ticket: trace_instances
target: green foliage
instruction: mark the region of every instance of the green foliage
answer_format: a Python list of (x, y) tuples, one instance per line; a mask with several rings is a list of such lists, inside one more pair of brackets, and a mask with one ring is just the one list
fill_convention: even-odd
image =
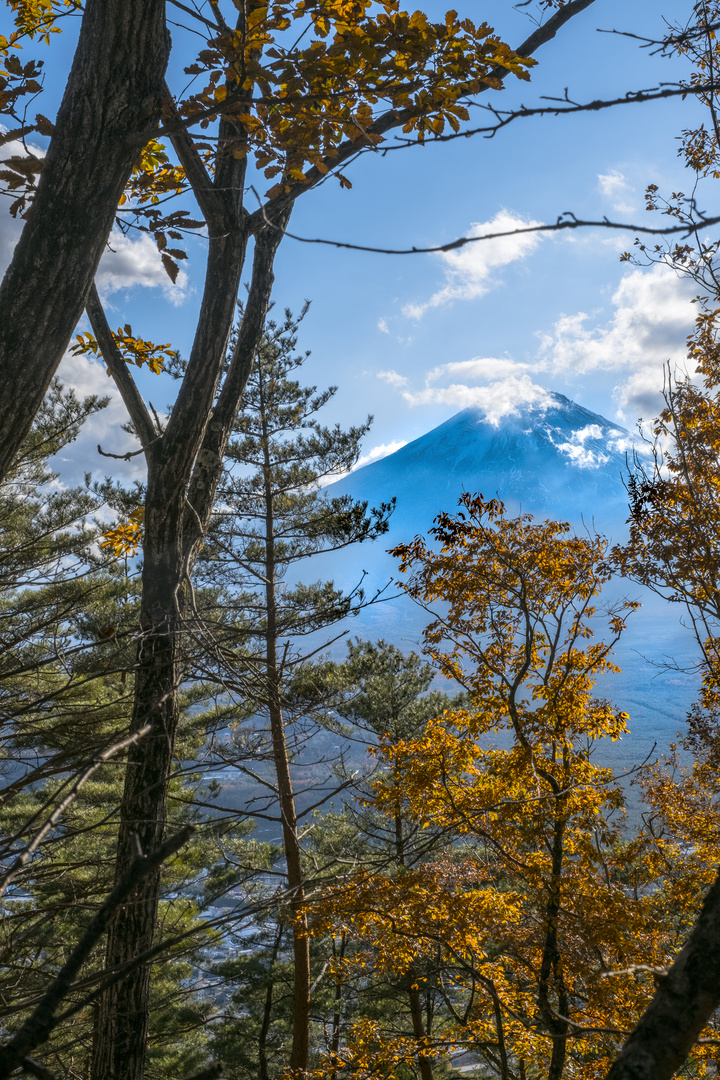
[[(9, 868), (98, 753), (126, 734), (131, 716), (138, 602), (138, 578), (99, 552), (97, 515), (137, 496), (108, 484), (66, 489), (58, 485), (49, 459), (77, 436), (83, 421), (105, 406), (107, 399), (88, 398), (81, 402), (55, 382), (12, 474), (0, 490), (0, 700), (3, 754), (0, 811), (0, 876)], [(0, 900), (1, 922), (0, 1018), (5, 1031), (13, 1031), (65, 961), (113, 884), (118, 816), (125, 766), (120, 754), (97, 769), (69, 803)], [(166, 1068), (184, 1073), (203, 1061), (205, 1038), (201, 1033), (213, 1004), (201, 995), (189, 1001), (187, 991), (208, 936), (198, 918), (202, 906), (185, 895), (189, 883), (214, 862), (218, 852), (211, 828), (164, 868), (159, 938), (181, 938), (153, 973), (150, 1075), (165, 1075)], [(193, 801), (201, 779), (182, 770), (181, 762), (196, 759), (217, 711), (203, 686), (191, 686), (183, 697), (183, 717), (176, 745), (178, 772), (170, 781), (171, 826), (199, 817)], [(61, 1008), (77, 1010), (62, 1023), (41, 1053), (52, 1054), (68, 1075), (89, 1053), (94, 1015), (91, 996), (104, 963), (104, 940), (87, 963), (80, 983)]]

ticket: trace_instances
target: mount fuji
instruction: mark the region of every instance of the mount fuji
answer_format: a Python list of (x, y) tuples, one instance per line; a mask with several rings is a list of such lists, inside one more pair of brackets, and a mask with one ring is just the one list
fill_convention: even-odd
[[(376, 506), (395, 497), (397, 501), (388, 534), (378, 542), (329, 556), (321, 573), (345, 585), (355, 584), (364, 571), (364, 588), (370, 594), (398, 576), (396, 563), (386, 549), (426, 533), (438, 511), (454, 511), (462, 491), (481, 492), (486, 499), (500, 498), (509, 514), (530, 513), (537, 518), (567, 521), (576, 532), (598, 531), (617, 543), (627, 539), (628, 500), (624, 482), (634, 442), (628, 431), (557, 393), (548, 392), (542, 401), (518, 405), (513, 412), (492, 423), (481, 409), (469, 408), (388, 456), (355, 471), (327, 488), (328, 495), (347, 494)], [(689, 671), (696, 659), (695, 641), (680, 623), (678, 610), (631, 581), (611, 581), (598, 606), (624, 596), (642, 601), (642, 608), (628, 617), (628, 626), (614, 657), (623, 675), (604, 678), (597, 689), (631, 714), (631, 734), (620, 751), (613, 750), (614, 764), (637, 762), (656, 742), (663, 750), (683, 727), (686, 712), (698, 689), (698, 676)], [(429, 617), (391, 584), (388, 593), (394, 598), (366, 609), (350, 624), (349, 633), (366, 638), (385, 638), (407, 651), (417, 647)], [(600, 636), (607, 630), (603, 619), (596, 632)]]
[(462, 491), (481, 492), (487, 498), (499, 497), (511, 514), (520, 511), (570, 521), (578, 526), (595, 518), (604, 530), (626, 531), (627, 499), (622, 477), (626, 472), (626, 454), (633, 447), (629, 432), (555, 392), (543, 403), (524, 405), (494, 424), (486, 419), (482, 409), (468, 408), (396, 452), (349, 475), (328, 489), (333, 493), (349, 493), (374, 505), (395, 495), (398, 503), (390, 527), (392, 536), (425, 530), (439, 510), (453, 510)]

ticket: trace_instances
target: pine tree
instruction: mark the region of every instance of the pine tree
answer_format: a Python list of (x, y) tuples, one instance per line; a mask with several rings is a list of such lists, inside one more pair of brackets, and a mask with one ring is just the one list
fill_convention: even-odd
[[(399, 795), (402, 782), (393, 765), (386, 766), (384, 750), (424, 737), (428, 724), (450, 709), (460, 709), (465, 703), (465, 694), (450, 695), (432, 687), (439, 672), (416, 653), (404, 654), (396, 647), (382, 640), (375, 643), (357, 640), (348, 644), (348, 658), (336, 671), (345, 693), (336, 706), (337, 714), (352, 727), (353, 738), (368, 738), (374, 766), (356, 786), (356, 800), (348, 810), (363, 848), (358, 859), (365, 880), (376, 874), (400, 877), (438, 854), (445, 846), (442, 832), (414, 819)], [(337, 935), (343, 955), (333, 956), (333, 976), (350, 1000), (344, 1003), (343, 1044), (353, 1040), (353, 1022), (366, 1032), (368, 1023), (377, 1025), (377, 1031), (403, 1032), (415, 1049), (411, 1069), (416, 1065), (422, 1080), (432, 1080), (434, 1063), (425, 1050), (442, 1009), (438, 992), (440, 973), (433, 959), (412, 961), (368, 985), (366, 975), (366, 949), (342, 928)], [(339, 1066), (340, 1033), (339, 1029), (325, 1056), (330, 1070)], [(393, 790), (397, 796), (380, 809), (374, 806), (377, 785)]]
[[(84, 422), (107, 404), (107, 399), (78, 397), (55, 382), (12, 474), (0, 488), (0, 707), (2, 714), (3, 783), (0, 801), (0, 1021), (6, 1036), (16, 1030), (45, 991), (112, 887), (118, 816), (126, 765), (118, 752), (102, 764), (96, 756), (126, 736), (132, 709), (139, 590), (137, 574), (109, 551), (101, 534), (109, 508), (124, 517), (139, 496), (108, 481), (67, 489), (58, 484), (52, 458), (77, 436)], [(199, 906), (183, 894), (189, 879), (215, 860), (212, 822), (203, 837), (163, 872), (163, 899), (158, 941), (195, 929), (154, 972), (152, 991), (151, 1052), (148, 1077), (167, 1066), (188, 1074), (205, 1059), (204, 1040), (197, 1034), (213, 1004), (200, 998), (190, 1003), (183, 982), (193, 974), (192, 959), (209, 937), (198, 922)], [(104, 968), (101, 942), (84, 966), (80, 982), (62, 1002), (60, 1011), (74, 1010), (36, 1054), (67, 1076), (87, 1071), (96, 1005), (92, 997)], [(176, 775), (170, 783), (174, 825), (199, 817), (192, 800), (199, 778), (182, 770), (180, 761), (195, 758), (215, 717), (203, 689), (190, 686), (184, 696)], [(99, 765), (75, 794), (72, 786), (96, 760)], [(43, 835), (42, 827), (71, 794), (72, 798)]]
[[(293, 1020), (289, 1068), (300, 1074), (307, 1068), (309, 1051), (311, 964), (307, 924), (308, 876), (304, 861), (293, 771), (301, 768), (302, 755), (318, 736), (318, 717), (326, 703), (327, 691), (318, 685), (310, 658), (325, 644), (329, 630), (368, 602), (360, 585), (347, 593), (327, 580), (307, 584), (297, 581), (309, 558), (379, 537), (386, 531), (390, 505), (368, 510), (367, 503), (327, 495), (320, 485), (349, 470), (358, 459), (361, 441), (372, 421), (345, 430), (323, 426), (316, 416), (335, 394), (335, 387), (319, 392), (313, 386), (303, 387), (293, 376), (307, 357), (295, 355), (298, 320), (287, 311), (283, 323), (269, 323), (245, 392), (243, 407), (227, 452), (227, 467), (218, 510), (204, 552), (198, 579), (222, 589), (223, 604), (236, 621), (220, 631), (223, 683), (243, 695), (246, 709), (255, 713), (255, 730), (267, 739), (265, 750), (274, 775), (262, 777), (275, 805), (264, 812), (280, 824), (288, 901), (287, 928), (293, 954)], [(329, 797), (330, 775), (318, 795), (320, 802)]]

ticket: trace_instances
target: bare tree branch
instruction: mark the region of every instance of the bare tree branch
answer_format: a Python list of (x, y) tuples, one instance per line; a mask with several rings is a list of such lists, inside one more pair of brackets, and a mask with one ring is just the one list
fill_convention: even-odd
[[(491, 112), (496, 119), (496, 123), (433, 136), (425, 141), (427, 145), (480, 135), (491, 137), (517, 119), (549, 115), (554, 116), (599, 111), (624, 105), (629, 105), (678, 97), (698, 96), (718, 91), (718, 86), (714, 81), (695, 85), (675, 84), (627, 92), (622, 96), (611, 99), (598, 99), (588, 102), (574, 102), (566, 95), (557, 99), (546, 97), (542, 100), (554, 101), (558, 103), (530, 108), (523, 106), (514, 110), (500, 110), (488, 105), (479, 106)], [(417, 145), (413, 140), (400, 140), (387, 150), (400, 149)]]
[(34, 1048), (44, 1042), (57, 1023), (56, 1010), (71, 990), (77, 975), (93, 949), (108, 927), (112, 915), (144, 878), (153, 873), (173, 854), (187, 842), (194, 831), (193, 827), (188, 825), (165, 842), (151, 854), (136, 858), (112, 890), (99, 910), (89, 924), (83, 935), (34, 1011), (10, 1041), (0, 1051), (0, 1080), (7, 1080)]
[(8, 871), (0, 879), (0, 897), (23, 868), (68, 807), (77, 797), (81, 789), (94, 773), (105, 763), (123, 750), (139, 741), (151, 730), (150, 725), (146, 725), (138, 731), (114, 744), (95, 756), (93, 762), (78, 777), (68, 793), (60, 802), (52, 813), (39, 829), (32, 841), (24, 848)]
[[(541, 46), (554, 38), (559, 30), (565, 23), (588, 7), (595, 0), (571, 0), (554, 12), (552, 16), (542, 25), (537, 28), (515, 51), (519, 56), (531, 56)], [(492, 73), (495, 75), (506, 74), (504, 69), (497, 69)]]
[[(305, 237), (285, 231), (284, 235), (299, 242), (311, 244), (321, 244), (346, 249), (388, 255), (405, 255), (439, 253), (455, 250), (472, 243), (529, 233), (557, 232), (582, 228), (600, 228), (659, 236), (681, 235), (685, 237), (720, 223), (720, 215), (702, 218), (698, 221), (666, 227), (655, 227), (612, 221), (606, 218), (598, 220), (578, 219), (572, 211), (565, 211), (554, 224), (522, 227), (517, 229), (486, 233), (479, 236), (463, 237), (440, 245), (394, 249), (357, 244), (323, 238)], [(281, 227), (268, 219), (267, 224), (276, 228)]]

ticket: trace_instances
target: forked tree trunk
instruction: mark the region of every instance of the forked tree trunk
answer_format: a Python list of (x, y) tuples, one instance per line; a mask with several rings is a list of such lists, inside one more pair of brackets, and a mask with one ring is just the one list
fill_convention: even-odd
[[(179, 715), (180, 645), (183, 631), (185, 591), (212, 511), (227, 444), (262, 332), (273, 281), (273, 260), (282, 232), (273, 229), (256, 237), (252, 280), (245, 316), (224, 385), (214, 403), (234, 313), (246, 237), (231, 229), (211, 241), (203, 307), (187, 373), (164, 435), (154, 439), (151, 422), (122, 359), (117, 356), (106, 322), (95, 306), (93, 313), (101, 346), (137, 429), (145, 432), (148, 466), (139, 643), (132, 730), (149, 723), (153, 726), (140, 751), (128, 759), (119, 830), (116, 876), (122, 875), (132, 857), (135, 836), (144, 850), (159, 844), (165, 831), (167, 792)], [(149, 1022), (149, 966), (136, 967), (102, 997), (94, 1043), (92, 1080), (144, 1080)], [(132, 901), (116, 914), (108, 934), (107, 963), (116, 969), (152, 947), (157, 920), (160, 875), (146, 880)]]
[(75, 56), (31, 210), (0, 289), (0, 477), (6, 476), (40, 406), (82, 312), (113, 223), (118, 204), (135, 159), (158, 127), (170, 43), (165, 24), (165, 0), (87, 0)]

